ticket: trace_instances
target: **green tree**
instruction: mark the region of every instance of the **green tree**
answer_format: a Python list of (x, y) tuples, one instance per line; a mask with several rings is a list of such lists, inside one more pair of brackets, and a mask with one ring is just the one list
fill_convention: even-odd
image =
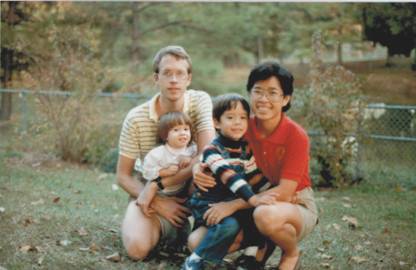
[(362, 20), (364, 28), (364, 39), (377, 43), (387, 47), (388, 55), (386, 65), (391, 65), (390, 61), (390, 57), (394, 55), (401, 55), (410, 56), (411, 51), (416, 48), (416, 3), (375, 3), (370, 4), (362, 4)]

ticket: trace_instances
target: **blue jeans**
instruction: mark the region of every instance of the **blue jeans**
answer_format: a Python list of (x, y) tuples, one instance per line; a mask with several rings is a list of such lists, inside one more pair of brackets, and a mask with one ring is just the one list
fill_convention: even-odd
[[(194, 251), (194, 252), (205, 260), (216, 264), (221, 263), (231, 245), (234, 241), (240, 229), (239, 223), (235, 217), (230, 216), (223, 219), (220, 223), (211, 226), (207, 226), (207, 233), (198, 246)], [(196, 228), (202, 225), (206, 225), (203, 215), (209, 208), (209, 203), (215, 203), (216, 201), (209, 200), (192, 196), (188, 203), (189, 203), (192, 213), (195, 219), (195, 226)]]

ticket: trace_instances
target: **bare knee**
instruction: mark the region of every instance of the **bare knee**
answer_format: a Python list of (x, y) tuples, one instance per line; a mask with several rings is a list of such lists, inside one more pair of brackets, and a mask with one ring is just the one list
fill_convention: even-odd
[(141, 260), (145, 259), (148, 255), (150, 253), (151, 249), (150, 245), (144, 245), (140, 243), (140, 244), (137, 242), (132, 242), (130, 243), (124, 243), (124, 245), (126, 249), (126, 251), (129, 257), (134, 260)]
[(190, 251), (192, 251), (196, 249), (200, 242), (201, 242), (207, 231), (207, 228), (203, 227), (199, 227), (199, 228), (192, 232), (188, 237), (188, 247)]
[(273, 208), (266, 206), (260, 206), (255, 209), (253, 215), (256, 225), (260, 232), (266, 235), (269, 235), (276, 231), (281, 229), (283, 227), (284, 223), (283, 217), (278, 214)]

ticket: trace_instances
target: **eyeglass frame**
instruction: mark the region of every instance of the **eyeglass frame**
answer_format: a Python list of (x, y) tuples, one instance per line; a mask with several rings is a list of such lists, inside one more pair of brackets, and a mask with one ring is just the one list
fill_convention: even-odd
[(181, 73), (183, 72), (177, 72), (169, 71), (170, 70), (162, 72), (157, 73), (161, 78), (166, 79), (173, 79), (174, 76), (178, 81), (183, 81), (187, 79), (189, 75), (189, 73), (188, 71)]
[[(285, 96), (285, 95), (276, 89), (269, 91), (254, 87), (250, 92), (250, 93), (254, 99), (259, 99), (263, 97), (263, 96), (266, 97), (267, 100), (271, 102), (276, 102), (280, 100), (281, 98)], [(273, 91), (279, 92), (277, 96), (273, 97), (271, 96)]]

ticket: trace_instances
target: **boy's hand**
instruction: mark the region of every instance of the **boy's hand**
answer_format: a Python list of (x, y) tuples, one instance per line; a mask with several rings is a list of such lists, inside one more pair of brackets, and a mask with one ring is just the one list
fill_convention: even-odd
[(136, 201), (136, 205), (140, 208), (144, 215), (148, 216), (149, 218), (154, 212), (154, 210), (150, 208), (150, 205), (157, 192), (158, 188), (156, 183), (154, 182), (148, 182), (145, 187), (139, 195), (139, 196)]
[(167, 177), (175, 175), (179, 170), (179, 166), (177, 165), (170, 165), (169, 167), (159, 170), (159, 176), (162, 177)]
[(248, 201), (249, 204), (255, 207), (259, 206), (260, 205), (270, 205), (275, 203), (276, 201), (276, 195), (274, 194), (265, 194), (263, 195), (255, 195), (251, 197)]
[(226, 217), (230, 216), (237, 210), (233, 207), (232, 202), (221, 202), (217, 203), (209, 204), (210, 208), (206, 211), (203, 217), (207, 224), (209, 226), (217, 224), (223, 219)]
[(206, 164), (202, 163), (198, 163), (194, 165), (193, 170), (193, 183), (201, 190), (206, 192), (210, 188), (215, 186), (216, 184), (215, 179), (212, 175), (212, 173), (208, 173), (208, 167)]
[(192, 160), (192, 158), (190, 157), (184, 156), (180, 156), (179, 159), (179, 165), (178, 163), (179, 169), (182, 169), (190, 165), (190, 164)]

